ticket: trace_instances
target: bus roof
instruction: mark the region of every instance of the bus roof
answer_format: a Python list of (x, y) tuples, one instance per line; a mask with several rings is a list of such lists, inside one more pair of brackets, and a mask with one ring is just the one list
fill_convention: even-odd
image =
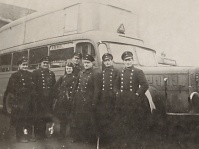
[(14, 21), (12, 21), (8, 24), (1, 27), (0, 28), (0, 33), (1, 31), (16, 25), (23, 23), (24, 21), (28, 21), (33, 19), (36, 18), (40, 17), (44, 15), (49, 15), (47, 14), (53, 13), (57, 11), (67, 9), (76, 5), (84, 4), (89, 3), (94, 3), (100, 5), (105, 5), (111, 7), (113, 7), (117, 9), (121, 9), (120, 10), (132, 13), (131, 10), (130, 10), (116, 6), (108, 4), (93, 2), (84, 2), (80, 1), (82, 2), (78, 1), (79, 2), (75, 1), (77, 2), (73, 2), (67, 5), (60, 8), (52, 9), (54, 10), (42, 11), (35, 11), (35, 12), (20, 18)]
[(125, 35), (127, 35), (136, 39), (138, 38), (137, 16), (130, 11), (117, 7), (109, 5), (94, 3), (88, 2), (90, 3), (77, 3), (54, 11), (38, 13), (34, 13), (26, 17), (20, 19), (9, 24), (5, 26), (0, 29), (0, 46), (1, 44), (0, 50), (4, 50), (9, 48), (18, 46), (50, 39), (60, 37), (83, 33), (91, 31), (101, 31), (107, 33), (115, 33)]
[[(0, 51), (2, 55), (5, 52), (9, 52), (21, 50), (34, 48), (37, 47), (46, 46), (50, 45), (75, 41), (80, 40), (88, 40), (88, 41), (97, 43), (98, 42), (110, 42), (128, 44), (144, 47), (143, 41), (129, 38), (124, 37), (126, 36), (121, 36), (116, 33), (110, 33), (99, 31), (89, 31), (85, 33), (74, 34), (69, 36), (65, 36), (53, 38), (49, 38), (48, 40), (42, 40), (32, 43), (23, 44), (19, 46), (15, 46), (10, 48), (4, 49), (3, 49)], [(154, 49), (153, 51), (155, 52)], [(148, 47), (147, 49), (149, 49)], [(151, 48), (150, 50), (152, 50)]]

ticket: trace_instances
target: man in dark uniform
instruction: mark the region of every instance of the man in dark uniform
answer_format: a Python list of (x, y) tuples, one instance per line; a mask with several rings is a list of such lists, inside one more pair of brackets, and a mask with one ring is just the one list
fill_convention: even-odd
[(100, 91), (101, 91), (100, 86), (100, 72), (98, 69), (94, 69), (93, 66), (94, 58), (90, 55), (87, 54), (84, 59), (84, 70), (80, 71), (79, 75), (77, 79), (76, 86), (75, 84), (73, 95), (72, 94), (74, 105), (74, 114), (75, 134), (74, 138), (77, 142), (77, 139), (83, 141), (90, 142), (96, 141), (96, 104), (99, 99)]
[(101, 96), (99, 101), (98, 110), (98, 122), (100, 137), (100, 143), (109, 143), (114, 136), (114, 128), (112, 124), (114, 120), (115, 101), (116, 99), (114, 88), (115, 84), (114, 82), (118, 74), (118, 70), (117, 69), (113, 67), (113, 57), (111, 54), (107, 53), (106, 53), (102, 56), (102, 60), (104, 65), (105, 66), (103, 71), (102, 72), (102, 87)]
[(120, 71), (118, 76), (116, 79), (116, 86), (117, 93), (116, 106), (117, 114), (119, 118), (117, 123), (120, 124), (118, 129), (119, 131), (120, 140), (125, 141), (120, 144), (123, 144), (122, 148), (128, 148), (131, 142), (135, 143), (141, 138), (140, 134), (142, 134), (142, 130), (144, 126), (145, 122), (145, 116), (146, 110), (149, 114), (150, 113), (150, 109), (148, 101), (145, 95), (145, 93), (149, 87), (143, 71), (133, 66), (133, 56), (132, 52), (128, 51), (127, 51), (123, 53), (121, 57), (124, 63), (125, 67)]
[(83, 71), (83, 67), (81, 66), (82, 58), (82, 54), (78, 52), (74, 53), (73, 56), (72, 61), (74, 65), (74, 69), (73, 73), (77, 76), (78, 76), (78, 74), (82, 69)]
[(30, 107), (32, 100), (31, 96), (33, 95), (34, 91), (33, 92), (34, 86), (32, 78), (32, 73), (28, 71), (27, 70), (28, 67), (27, 58), (24, 57), (18, 61), (19, 70), (13, 74), (11, 76), (9, 80), (7, 88), (6, 93), (9, 93), (13, 95), (13, 102), (11, 114), (11, 125), (14, 125), (16, 129), (16, 139), (19, 141), (24, 142), (28, 142), (28, 139), (30, 139), (31, 133), (31, 127), (29, 123), (29, 122), (31, 119)]
[(39, 139), (44, 139), (46, 136), (45, 131), (46, 133), (46, 123), (50, 120), (48, 120), (50, 115), (52, 114), (53, 102), (53, 87), (56, 82), (55, 78), (55, 74), (51, 71), (49, 70), (49, 66), (50, 60), (49, 56), (46, 56), (41, 59), (41, 68), (33, 71), (33, 79), (35, 86), (36, 95), (35, 99), (36, 111), (35, 133), (36, 138)]

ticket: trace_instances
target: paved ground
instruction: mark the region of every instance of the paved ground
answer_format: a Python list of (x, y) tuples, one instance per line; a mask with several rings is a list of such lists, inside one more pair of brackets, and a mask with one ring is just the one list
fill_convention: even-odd
[[(138, 144), (132, 144), (130, 148), (131, 149), (198, 149), (199, 147), (199, 139), (197, 131), (194, 132), (183, 128), (176, 127), (171, 129), (167, 130), (158, 131), (154, 133), (154, 131), (151, 132), (147, 140), (143, 142), (139, 142)], [(0, 149), (96, 149), (97, 147), (97, 141), (95, 144), (81, 143), (72, 143), (70, 138), (63, 140), (60, 141), (55, 138), (49, 138), (45, 140), (41, 141), (22, 143), (17, 142), (15, 138), (15, 132), (13, 128), (8, 131), (9, 129), (9, 117), (5, 115), (0, 112)], [(99, 149), (118, 149), (117, 145), (103, 145), (99, 143)], [(169, 136), (164, 136), (164, 134), (166, 134)], [(159, 130), (156, 127), (155, 130)], [(167, 131), (169, 132), (164, 132)]]
[[(0, 144), (0, 149), (96, 149), (96, 145), (93, 145), (81, 143), (72, 143), (68, 140), (58, 141), (54, 139), (46, 139), (48, 140), (34, 142), (24, 143), (19, 143), (15, 141), (1, 141)], [(190, 142), (186, 143), (180, 142), (171, 142), (164, 141), (160, 142), (147, 142), (143, 143), (143, 142), (139, 145), (132, 145), (131, 148), (134, 149), (198, 149), (199, 147), (199, 143), (197, 142)], [(99, 148), (100, 149), (117, 149), (117, 147), (116, 146), (112, 147), (108, 146), (104, 146), (100, 145)]]
[(15, 141), (2, 141), (0, 144), (0, 148), (3, 149), (92, 149), (97, 148), (93, 145), (78, 143), (70, 143), (68, 140), (58, 141), (52, 139), (48, 139), (48, 140), (34, 142), (24, 143), (19, 143)]

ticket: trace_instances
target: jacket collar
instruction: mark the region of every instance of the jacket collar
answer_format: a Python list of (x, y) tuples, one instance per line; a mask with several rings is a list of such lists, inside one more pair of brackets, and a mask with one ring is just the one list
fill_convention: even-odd
[(65, 73), (64, 78), (73, 76), (73, 74), (66, 74)]
[(79, 66), (80, 68), (80, 64), (74, 64), (74, 67), (78, 68)]
[(109, 67), (105, 67), (105, 69), (107, 69), (111, 70), (115, 67), (111, 66)]
[(124, 72), (126, 70), (130, 71), (134, 71), (134, 66), (129, 67), (128, 68), (126, 67), (124, 68)]
[(83, 73), (88, 73), (92, 72), (93, 68), (93, 67), (89, 69), (85, 69), (84, 68)]
[(111, 66), (109, 67), (105, 67), (104, 71), (108, 70), (113, 71), (113, 68), (115, 67)]
[(41, 70), (45, 72), (49, 71), (49, 68), (41, 68)]
[(25, 72), (27, 72), (27, 70), (25, 70), (19, 69), (18, 71), (22, 73)]

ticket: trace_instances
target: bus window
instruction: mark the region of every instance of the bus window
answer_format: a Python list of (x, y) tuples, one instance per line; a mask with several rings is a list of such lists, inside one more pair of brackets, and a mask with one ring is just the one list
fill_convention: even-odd
[[(103, 43), (98, 45), (99, 51), (100, 60), (102, 60), (102, 56), (106, 53), (108, 53), (108, 50), (106, 44)], [(102, 65), (102, 70), (104, 70), (105, 66), (103, 62)]]
[(99, 52), (100, 56), (99, 54), (100, 58), (101, 59), (104, 54), (109, 52), (108, 51), (106, 44), (99, 44), (98, 49), (99, 47)]
[(69, 44), (56, 45), (50, 46), (50, 55), (52, 62), (51, 61), (51, 66), (52, 68), (63, 67), (65, 66), (65, 62), (68, 61), (70, 61), (72, 58), (74, 51), (74, 45), (71, 43), (67, 43)]
[(35, 69), (39, 68), (39, 62), (41, 59), (43, 57), (48, 55), (48, 47), (38, 47), (40, 48), (32, 49), (30, 50), (29, 55), (29, 68), (31, 69)]
[(156, 66), (156, 63), (155, 56), (153, 52), (143, 48), (137, 47), (136, 46), (136, 51), (139, 61), (140, 65), (147, 66)]
[(22, 52), (17, 52), (13, 54), (13, 59), (12, 66), (12, 70), (15, 71), (18, 69), (18, 65), (17, 64), (18, 60), (22, 58), (23, 57), (27, 57), (28, 59), (28, 51), (20, 51)]
[(82, 55), (84, 58), (86, 54), (89, 54), (93, 56), (94, 58), (95, 56), (95, 52), (94, 48), (92, 44), (87, 42), (82, 42), (84, 43), (78, 43), (76, 46), (76, 52), (78, 52), (82, 53)]
[(11, 53), (9, 54), (1, 55), (0, 58), (0, 72), (6, 72), (11, 70), (11, 57), (12, 57)]
[(138, 63), (138, 62), (135, 52), (135, 47), (133, 46), (121, 44), (113, 44), (111, 43), (109, 44), (111, 52), (114, 58), (114, 62), (117, 63), (123, 63), (123, 59), (122, 61), (121, 56), (125, 51), (130, 51), (132, 52), (134, 56), (133, 55), (134, 60), (134, 64), (137, 65)]

